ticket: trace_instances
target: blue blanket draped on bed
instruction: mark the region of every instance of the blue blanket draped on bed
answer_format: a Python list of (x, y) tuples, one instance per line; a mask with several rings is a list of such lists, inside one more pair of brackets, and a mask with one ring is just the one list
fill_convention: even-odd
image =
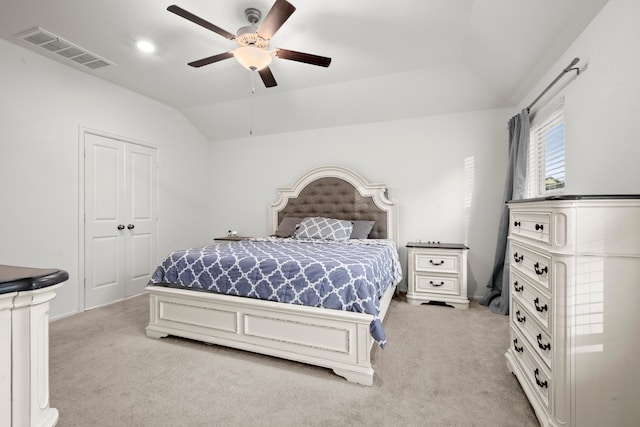
[(150, 281), (151, 285), (163, 284), (212, 292), (308, 306), (367, 313), (375, 316), (370, 327), (373, 338), (383, 347), (387, 341), (379, 316), (380, 298), (388, 286), (399, 283), (402, 274), (397, 249), (391, 240), (359, 240), (337, 241), (264, 238), (245, 241), (225, 243), (173, 252), (157, 268)]

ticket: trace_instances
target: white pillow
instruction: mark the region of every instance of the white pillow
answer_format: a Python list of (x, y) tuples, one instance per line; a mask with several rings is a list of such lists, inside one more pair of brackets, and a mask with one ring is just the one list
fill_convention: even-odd
[(322, 217), (305, 217), (297, 227), (294, 237), (300, 239), (312, 239), (335, 240), (346, 240), (350, 238), (353, 226), (351, 222), (347, 221)]

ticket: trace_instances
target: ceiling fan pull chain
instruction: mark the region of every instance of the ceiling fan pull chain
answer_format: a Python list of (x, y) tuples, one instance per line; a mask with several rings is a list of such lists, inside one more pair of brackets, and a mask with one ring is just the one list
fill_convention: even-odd
[(249, 100), (249, 134), (253, 136), (253, 96), (255, 93), (255, 73), (254, 71), (250, 71), (251, 77), (251, 91), (252, 95)]
[(251, 91), (252, 95), (255, 94), (255, 71), (251, 70), (250, 69), (251, 79)]
[(251, 97), (249, 100), (249, 134), (252, 135), (253, 135), (253, 100)]

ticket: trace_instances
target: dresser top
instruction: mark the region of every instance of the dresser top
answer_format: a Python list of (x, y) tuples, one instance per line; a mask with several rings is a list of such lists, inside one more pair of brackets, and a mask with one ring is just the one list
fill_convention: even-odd
[(14, 266), (4, 265), (0, 265), (0, 294), (33, 290), (48, 287), (66, 281), (69, 277), (68, 273), (64, 270), (35, 268)]
[(640, 199), (640, 194), (611, 194), (607, 195), (601, 194), (592, 194), (590, 195), (587, 194), (583, 195), (557, 195), (535, 198), (511, 200), (507, 203), (522, 203), (538, 201), (562, 201), (585, 200), (608, 200), (631, 199)]
[(405, 247), (412, 248), (424, 248), (445, 249), (470, 249), (466, 245), (458, 243), (451, 243), (429, 242), (408, 242)]

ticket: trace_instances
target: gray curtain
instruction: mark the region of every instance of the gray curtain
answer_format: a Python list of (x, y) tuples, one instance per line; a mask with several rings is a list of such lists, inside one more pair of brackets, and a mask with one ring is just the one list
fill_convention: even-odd
[(489, 291), (479, 303), (488, 305), (491, 311), (498, 314), (509, 314), (509, 259), (506, 255), (508, 250), (507, 238), (509, 226), (509, 214), (506, 202), (524, 198), (526, 194), (526, 175), (528, 155), (530, 124), (529, 113), (528, 109), (524, 109), (520, 114), (511, 118), (508, 124), (509, 132), (509, 155), (502, 210), (498, 232), (498, 236), (492, 276), (488, 285)]

